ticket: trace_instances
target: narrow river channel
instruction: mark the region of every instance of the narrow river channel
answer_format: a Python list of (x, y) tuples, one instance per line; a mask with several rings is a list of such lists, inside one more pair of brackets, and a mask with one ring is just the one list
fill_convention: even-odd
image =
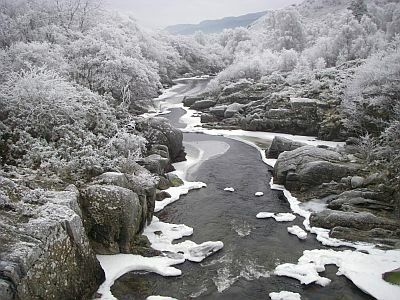
[[(143, 299), (151, 295), (161, 295), (173, 297), (181, 300), (190, 299), (269, 299), (268, 294), (272, 292), (288, 291), (300, 293), (303, 299), (372, 299), (357, 288), (345, 276), (335, 276), (337, 268), (330, 265), (323, 275), (333, 280), (331, 284), (325, 287), (314, 284), (303, 287), (296, 279), (275, 276), (271, 273), (277, 265), (288, 262), (294, 264), (306, 249), (327, 249), (310, 234), (306, 240), (299, 240), (296, 236), (288, 234), (287, 227), (295, 225), (301, 226), (304, 219), (298, 216), (293, 222), (277, 222), (273, 219), (257, 219), (256, 216), (260, 211), (282, 213), (291, 212), (289, 205), (282, 192), (271, 190), (269, 183), (271, 179), (271, 168), (262, 161), (259, 150), (245, 143), (221, 136), (216, 136), (200, 133), (184, 133), (184, 141), (189, 157), (202, 154), (202, 158), (197, 165), (188, 170), (187, 180), (204, 182), (208, 187), (198, 190), (192, 191), (157, 214), (158, 218), (164, 222), (187, 225), (194, 228), (194, 234), (190, 239), (198, 243), (209, 241), (221, 241), (225, 244), (223, 249), (199, 263), (186, 262), (176, 267), (182, 270), (182, 275), (178, 277), (163, 277), (155, 274), (134, 272), (126, 274), (116, 281), (112, 289), (112, 294), (120, 300)], [(163, 115), (176, 127), (184, 129), (186, 125), (180, 118), (187, 112), (180, 107), (170, 108), (181, 102), (185, 95), (193, 95), (203, 90), (208, 80), (193, 80), (179, 81), (173, 93), (162, 100), (162, 105), (168, 106), (171, 113)], [(235, 193), (223, 191), (227, 187), (234, 187)], [(263, 192), (265, 196), (255, 197), (255, 192)], [(258, 141), (264, 148), (269, 141)]]

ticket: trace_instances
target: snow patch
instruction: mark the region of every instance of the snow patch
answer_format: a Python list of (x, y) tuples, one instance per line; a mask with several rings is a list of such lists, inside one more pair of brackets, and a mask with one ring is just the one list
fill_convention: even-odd
[(165, 208), (166, 206), (179, 200), (180, 196), (184, 195), (189, 193), (190, 190), (200, 189), (207, 186), (205, 183), (199, 182), (194, 182), (182, 181), (185, 183), (181, 186), (177, 187), (172, 187), (166, 190), (166, 192), (170, 194), (172, 196), (160, 201), (156, 201), (155, 206), (155, 212), (158, 212)]
[(296, 235), (299, 239), (304, 240), (307, 238), (307, 232), (303, 230), (303, 229), (296, 225), (292, 226), (287, 228), (287, 229), (290, 234)]
[(231, 187), (228, 187), (224, 189), (224, 191), (233, 192), (235, 192), (235, 189)]
[(256, 192), (255, 195), (256, 197), (260, 197), (264, 196), (264, 193), (262, 192)]
[(267, 212), (261, 212), (255, 216), (259, 219), (273, 218), (278, 222), (290, 222), (296, 219), (296, 216), (290, 213), (276, 213), (278, 214)]
[(174, 257), (183, 258), (195, 262), (201, 262), (207, 257), (223, 248), (223, 243), (219, 241), (217, 242), (205, 242), (199, 245), (189, 240), (179, 243), (173, 244), (173, 241), (186, 236), (191, 236), (193, 233), (193, 229), (185, 225), (178, 225), (161, 222), (157, 217), (153, 217), (152, 223), (144, 229), (144, 235), (147, 236), (153, 249), (166, 253), (173, 253)]
[(301, 298), (300, 294), (286, 291), (283, 291), (278, 293), (276, 292), (270, 293), (269, 296), (271, 299), (272, 300), (301, 300)]
[(129, 272), (136, 271), (144, 271), (153, 272), (163, 276), (180, 276), (182, 271), (171, 266), (183, 263), (185, 259), (174, 259), (166, 257), (144, 257), (139, 255), (123, 254), (119, 254), (117, 255), (96, 255), (105, 273), (105, 280), (99, 288), (97, 292), (102, 295), (100, 299), (107, 300), (118, 300), (112, 294), (110, 290), (111, 287), (118, 278)]

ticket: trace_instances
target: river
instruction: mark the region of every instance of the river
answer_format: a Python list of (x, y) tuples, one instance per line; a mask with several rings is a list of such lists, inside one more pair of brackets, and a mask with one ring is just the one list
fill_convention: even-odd
[[(272, 292), (289, 291), (299, 293), (303, 299), (374, 299), (360, 291), (350, 280), (343, 276), (336, 276), (337, 267), (329, 266), (323, 274), (333, 281), (325, 288), (315, 284), (306, 286), (291, 278), (274, 276), (272, 272), (277, 265), (288, 262), (296, 263), (304, 250), (317, 249), (327, 249), (310, 234), (306, 240), (299, 240), (296, 236), (288, 234), (287, 227), (294, 225), (302, 226), (303, 218), (298, 217), (292, 223), (277, 222), (273, 219), (257, 219), (256, 216), (260, 211), (282, 213), (291, 212), (289, 205), (282, 192), (270, 189), (271, 168), (263, 162), (257, 149), (245, 143), (227, 137), (187, 132), (184, 136), (184, 141), (188, 154), (194, 156), (202, 154), (202, 159), (188, 171), (186, 180), (205, 182), (208, 187), (198, 190), (192, 191), (158, 213), (157, 217), (164, 222), (187, 225), (194, 228), (194, 234), (189, 238), (198, 243), (206, 241), (222, 241), (224, 245), (223, 249), (199, 263), (186, 262), (176, 267), (182, 270), (182, 275), (177, 277), (163, 277), (152, 273), (134, 272), (126, 274), (117, 280), (112, 288), (112, 294), (120, 300), (143, 299), (151, 295), (160, 295), (173, 297), (181, 300), (188, 299), (269, 299), (268, 294)], [(185, 95), (193, 95), (203, 90), (208, 81), (197, 79), (179, 81), (178, 85), (159, 102), (169, 108), (170, 113), (164, 115), (175, 127), (184, 129), (187, 125), (180, 118), (187, 113), (179, 105)], [(256, 140), (258, 144), (265, 147), (269, 140)], [(235, 193), (223, 191), (227, 187), (234, 187)], [(263, 192), (265, 196), (255, 197), (255, 192)]]

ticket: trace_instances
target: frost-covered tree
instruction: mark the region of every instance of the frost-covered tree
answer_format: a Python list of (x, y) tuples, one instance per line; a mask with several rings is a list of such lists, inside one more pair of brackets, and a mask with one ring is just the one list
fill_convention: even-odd
[(400, 103), (399, 99), (400, 95), (400, 53), (399, 49), (396, 45), (394, 49), (378, 53), (369, 58), (365, 64), (358, 68), (354, 78), (349, 85), (347, 90), (345, 99), (343, 102), (343, 109), (346, 115), (346, 125), (352, 131), (358, 133), (368, 133), (374, 136), (378, 136), (388, 125), (392, 120), (396, 118)]
[(368, 13), (368, 10), (367, 5), (365, 0), (352, 0), (350, 4), (349, 8), (358, 21), (361, 21), (362, 17)]

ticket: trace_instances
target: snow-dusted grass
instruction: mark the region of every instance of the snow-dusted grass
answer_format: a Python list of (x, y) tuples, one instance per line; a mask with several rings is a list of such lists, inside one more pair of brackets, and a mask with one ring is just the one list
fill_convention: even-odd
[(301, 300), (301, 298), (300, 294), (286, 291), (285, 291), (278, 292), (273, 292), (269, 294), (269, 296), (271, 299), (272, 300)]
[(307, 232), (300, 227), (296, 225), (292, 226), (287, 228), (287, 229), (290, 234), (295, 235), (299, 238), (299, 239), (304, 240), (307, 238)]
[(296, 219), (296, 216), (290, 213), (276, 213), (278, 214), (267, 212), (261, 212), (255, 216), (259, 219), (273, 218), (278, 222), (290, 222)]
[(172, 242), (186, 236), (191, 236), (193, 233), (193, 229), (185, 225), (178, 225), (161, 222), (157, 217), (153, 217), (152, 223), (144, 229), (144, 235), (148, 237), (148, 238), (151, 243), (152, 248), (164, 252), (169, 252), (174, 253), (188, 260), (195, 262), (200, 262), (209, 256), (223, 248), (223, 242), (205, 242), (201, 244), (197, 244), (189, 240), (179, 243), (172, 244), (174, 243)]
[(107, 300), (117, 300), (112, 294), (110, 290), (111, 287), (117, 279), (128, 272), (137, 271), (147, 271), (156, 273), (163, 276), (180, 276), (182, 271), (171, 266), (183, 263), (186, 259), (182, 258), (173, 259), (166, 257), (145, 257), (137, 255), (123, 254), (116, 255), (96, 255), (105, 273), (106, 279), (98, 289), (98, 293), (102, 295), (100, 299)]

